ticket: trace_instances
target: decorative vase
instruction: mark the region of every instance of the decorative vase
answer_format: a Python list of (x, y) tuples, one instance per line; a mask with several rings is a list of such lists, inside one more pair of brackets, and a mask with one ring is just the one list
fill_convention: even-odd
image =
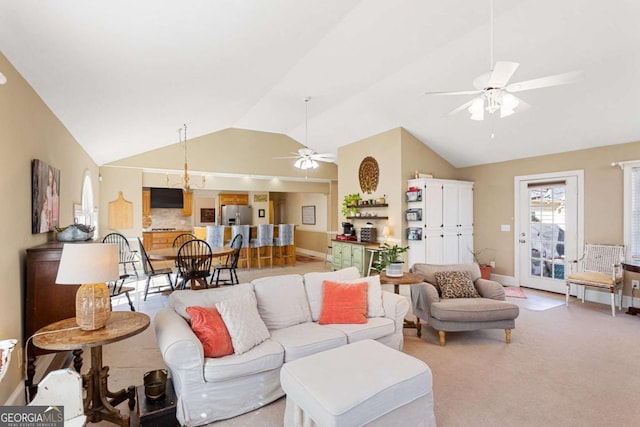
[(391, 262), (393, 263), (389, 263), (386, 267), (386, 275), (389, 277), (401, 277), (403, 274), (403, 262)]

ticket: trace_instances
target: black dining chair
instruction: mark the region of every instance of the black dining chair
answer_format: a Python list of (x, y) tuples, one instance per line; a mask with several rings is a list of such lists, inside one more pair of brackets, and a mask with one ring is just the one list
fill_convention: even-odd
[(119, 233), (114, 232), (107, 234), (102, 241), (104, 243), (118, 244), (119, 259), (119, 263), (123, 268), (123, 275), (127, 275), (128, 278), (127, 266), (130, 265), (133, 269), (136, 279), (139, 279), (138, 273), (136, 267), (138, 260), (138, 255), (137, 251), (132, 250), (126, 237)]
[(198, 239), (186, 241), (178, 250), (177, 259), (178, 271), (182, 280), (181, 285), (181, 289), (185, 289), (188, 281), (190, 286), (193, 290), (196, 287), (195, 282), (199, 283), (199, 287), (208, 288), (207, 278), (210, 274), (212, 259), (212, 252), (211, 248), (206, 241)]
[[(243, 243), (243, 237), (241, 234), (237, 234), (233, 239), (230, 246), (233, 250), (232, 254), (227, 255), (225, 262), (222, 264), (215, 266), (213, 274), (211, 278), (211, 283), (213, 286), (213, 281), (215, 277), (215, 287), (218, 287), (220, 282), (224, 284), (239, 284), (239, 280), (236, 271)], [(229, 270), (229, 279), (220, 279), (220, 273), (224, 270)]]
[(174, 239), (174, 240), (172, 244), (173, 247), (178, 247), (182, 246), (185, 242), (192, 240), (196, 240), (197, 238), (194, 234), (188, 233), (184, 233), (179, 235)]
[[(143, 270), (146, 277), (146, 281), (143, 300), (146, 301), (150, 286), (152, 278), (154, 277), (166, 275), (168, 280), (171, 291), (173, 291), (174, 287), (173, 282), (171, 276), (173, 272), (172, 269), (168, 268), (155, 269), (149, 259), (145, 249), (142, 242), (140, 238), (138, 237), (140, 252), (142, 256), (142, 260)], [(153, 293), (164, 291), (163, 290), (162, 287), (167, 285), (155, 286), (159, 289)]]

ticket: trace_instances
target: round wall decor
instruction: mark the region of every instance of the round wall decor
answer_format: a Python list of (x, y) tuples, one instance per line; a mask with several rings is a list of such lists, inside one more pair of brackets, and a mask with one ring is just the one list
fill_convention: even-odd
[(359, 181), (361, 190), (365, 193), (370, 194), (376, 190), (378, 185), (379, 179), (379, 167), (377, 162), (374, 157), (368, 156), (363, 159), (360, 165), (359, 170)]

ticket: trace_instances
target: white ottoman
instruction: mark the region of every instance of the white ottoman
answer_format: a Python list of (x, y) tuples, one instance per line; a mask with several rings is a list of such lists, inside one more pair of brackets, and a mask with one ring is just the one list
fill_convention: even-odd
[(284, 426), (315, 426), (328, 427), (369, 425), (374, 426), (404, 425), (409, 426), (435, 426), (432, 387), (432, 375), (429, 367), (424, 362), (372, 340), (365, 340), (322, 352), (284, 364), (280, 373), (281, 385), (287, 396)]

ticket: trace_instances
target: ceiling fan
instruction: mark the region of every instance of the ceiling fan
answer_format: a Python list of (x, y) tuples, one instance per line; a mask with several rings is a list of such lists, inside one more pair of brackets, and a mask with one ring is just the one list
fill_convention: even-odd
[(516, 107), (520, 110), (525, 109), (530, 106), (512, 93), (573, 83), (584, 79), (584, 72), (580, 70), (518, 82), (510, 83), (511, 78), (519, 67), (519, 63), (502, 61), (494, 63), (493, 56), (493, 0), (491, 0), (490, 26), (491, 38), (490, 61), (490, 71), (475, 78), (473, 82), (474, 90), (435, 92), (426, 92), (425, 95), (477, 95), (476, 97), (461, 105), (447, 114), (453, 115), (467, 108), (472, 120), (483, 120), (485, 110), (492, 114), (499, 110), (501, 118), (514, 114)]
[(312, 97), (308, 97), (304, 99), (305, 103), (305, 147), (297, 150), (297, 152), (290, 152), (294, 156), (278, 157), (274, 157), (274, 159), (297, 159), (294, 164), (295, 167), (304, 170), (320, 167), (318, 162), (335, 162), (336, 158), (334, 154), (326, 153), (324, 154), (315, 152), (313, 149), (307, 147), (306, 145), (308, 141), (308, 103)]

